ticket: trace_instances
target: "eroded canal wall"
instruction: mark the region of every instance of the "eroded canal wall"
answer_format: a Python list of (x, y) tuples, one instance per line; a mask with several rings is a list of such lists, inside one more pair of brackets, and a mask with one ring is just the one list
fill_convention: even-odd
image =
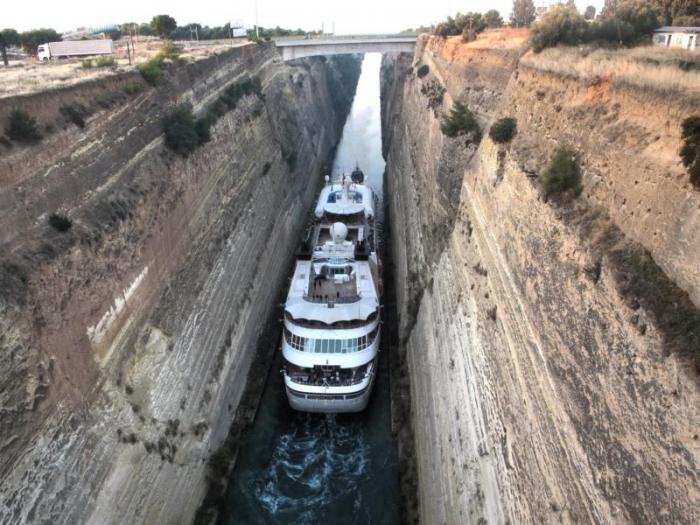
[[(208, 459), (225, 437), (238, 404), (261, 331), (274, 304), (325, 167), (340, 136), (357, 80), (357, 67), (344, 68), (342, 59), (306, 59), (293, 65), (282, 62), (273, 46), (247, 45), (199, 59), (166, 63), (161, 80), (152, 88), (135, 72), (124, 72), (96, 81), (20, 97), (0, 99), (0, 119), (18, 107), (36, 119), (43, 138), (38, 144), (2, 146), (0, 206), (4, 229), (0, 235), (0, 368), (0, 521), (10, 523), (190, 523), (204, 494)], [(211, 128), (211, 139), (185, 158), (163, 146), (162, 118), (177, 104), (187, 103), (200, 115), (233, 83), (252, 78), (261, 80), (261, 94), (246, 95)], [(73, 221), (69, 231), (60, 232), (48, 225), (48, 215), (57, 211)], [(75, 111), (85, 119), (80, 127)]]
[[(527, 51), (522, 38), (464, 44), (459, 37), (444, 39), (422, 36), (414, 57), (385, 58), (383, 75), (383, 125), (401, 348), (405, 378), (410, 384), (411, 414), (408, 420), (414, 436), (421, 523), (695, 523), (699, 520), (700, 391), (692, 353), (697, 342), (687, 324), (684, 335), (667, 323), (665, 312), (696, 312), (698, 285), (698, 229), (700, 194), (689, 184), (678, 159), (680, 120), (691, 111), (692, 97), (686, 92), (665, 93), (616, 82), (592, 85), (588, 79), (564, 76)], [(544, 200), (537, 178), (557, 143), (568, 143), (576, 150), (583, 169), (583, 193), (575, 201)], [(484, 134), (481, 141), (443, 135), (439, 125), (455, 99), (465, 102), (476, 115)], [(511, 144), (497, 145), (487, 136), (490, 124), (499, 117), (517, 118), (517, 133)], [(665, 308), (658, 309), (659, 290), (667, 292)], [(581, 60), (572, 50), (568, 65)]]

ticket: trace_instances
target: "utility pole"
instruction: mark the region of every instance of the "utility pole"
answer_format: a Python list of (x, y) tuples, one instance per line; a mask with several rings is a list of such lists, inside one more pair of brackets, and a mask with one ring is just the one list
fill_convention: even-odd
[(259, 39), (259, 35), (258, 20), (258, 0), (255, 0), (255, 23), (256, 39), (260, 40)]

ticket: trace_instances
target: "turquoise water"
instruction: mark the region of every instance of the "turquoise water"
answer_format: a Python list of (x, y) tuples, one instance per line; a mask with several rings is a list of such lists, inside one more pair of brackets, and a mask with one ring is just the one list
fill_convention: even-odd
[[(399, 520), (399, 491), (397, 457), (390, 429), (390, 398), (386, 351), (382, 351), (375, 388), (367, 410), (360, 414), (329, 415), (299, 413), (289, 408), (284, 391), (280, 370), (282, 363), (279, 352), (272, 367), (254, 426), (245, 436), (236, 466), (232, 474), (220, 522), (226, 524), (354, 524), (396, 524)], [(343, 169), (349, 173), (358, 162), (372, 188), (381, 196), (384, 162), (381, 153), (380, 91), (379, 74), (381, 55), (374, 54), (365, 56), (355, 98), (333, 165), (333, 175)], [(377, 212), (381, 226), (381, 204)]]

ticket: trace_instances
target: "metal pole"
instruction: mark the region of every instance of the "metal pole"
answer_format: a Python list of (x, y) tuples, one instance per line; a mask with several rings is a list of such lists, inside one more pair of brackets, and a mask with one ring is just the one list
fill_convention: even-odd
[(256, 0), (255, 3), (255, 23), (256, 39), (260, 40), (259, 39), (259, 35), (258, 18), (258, 1)]

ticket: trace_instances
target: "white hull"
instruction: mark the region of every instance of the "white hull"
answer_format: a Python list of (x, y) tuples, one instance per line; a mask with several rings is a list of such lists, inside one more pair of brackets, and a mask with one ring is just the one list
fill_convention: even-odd
[(288, 386), (285, 387), (288, 400), (290, 405), (294, 410), (306, 412), (325, 413), (350, 413), (361, 412), (366, 408), (369, 401), (374, 383), (375, 373), (373, 372), (369, 386), (364, 390), (358, 393), (348, 394), (333, 394), (330, 387), (327, 394), (316, 394), (300, 392), (293, 390)]

